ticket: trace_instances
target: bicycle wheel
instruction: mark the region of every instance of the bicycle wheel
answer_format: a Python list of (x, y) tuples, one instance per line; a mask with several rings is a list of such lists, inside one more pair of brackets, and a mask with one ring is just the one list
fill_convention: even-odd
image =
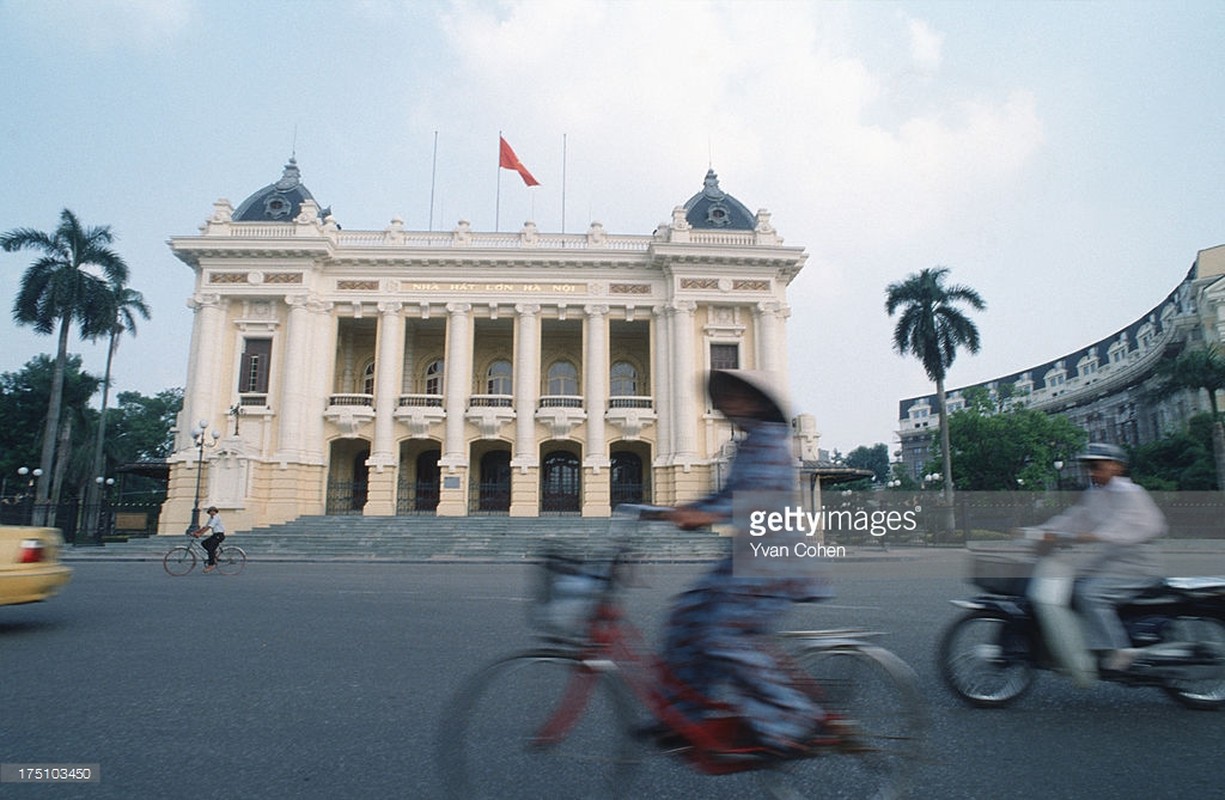
[(965, 702), (978, 707), (1002, 707), (1023, 695), (1033, 684), (1034, 672), (1027, 640), (1020, 633), (1011, 629), (1007, 620), (995, 611), (979, 610), (967, 614), (955, 622), (943, 635), (938, 646), (938, 661), (941, 675), (946, 685)]
[(1163, 638), (1166, 642), (1176, 642), (1189, 643), (1198, 653), (1197, 664), (1186, 668), (1187, 678), (1168, 681), (1162, 688), (1173, 699), (1188, 708), (1199, 710), (1215, 710), (1225, 706), (1225, 650), (1225, 621), (1209, 616), (1184, 616), (1173, 620), (1164, 633)]
[(172, 576), (182, 576), (190, 573), (195, 566), (197, 558), (190, 546), (180, 545), (173, 548), (164, 555), (163, 564), (165, 571)]
[(844, 645), (828, 648), (815, 647), (801, 652), (796, 660), (818, 686), (821, 705), (826, 713), (839, 716), (857, 735), (843, 747), (831, 747), (812, 756), (787, 760), (759, 774), (768, 796), (781, 800), (844, 798), (892, 800), (906, 796), (922, 745), (926, 714), (914, 671), (897, 656), (877, 646)]
[(607, 675), (593, 671), (572, 655), (545, 651), (518, 655), (493, 663), (465, 683), (446, 707), (437, 742), (437, 757), (447, 799), (456, 800), (482, 800), (487, 798), (568, 800), (633, 797), (629, 779), (636, 762), (629, 701), (623, 689)]
[(229, 546), (222, 545), (217, 551), (216, 562), (217, 569), (221, 574), (230, 576), (239, 574), (245, 566), (247, 556), (241, 548), (233, 545)]

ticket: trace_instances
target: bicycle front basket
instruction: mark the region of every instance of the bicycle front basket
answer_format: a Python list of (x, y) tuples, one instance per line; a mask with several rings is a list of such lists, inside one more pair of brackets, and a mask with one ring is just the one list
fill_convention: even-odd
[(1026, 592), (1034, 566), (1034, 556), (1002, 552), (971, 552), (970, 581), (986, 592), (1000, 595), (1023, 596)]
[(583, 561), (553, 553), (546, 555), (537, 572), (537, 583), (535, 595), (529, 614), (530, 623), (549, 638), (571, 641), (582, 641), (585, 637), (586, 627), (602, 594), (607, 590), (609, 580), (606, 565)]

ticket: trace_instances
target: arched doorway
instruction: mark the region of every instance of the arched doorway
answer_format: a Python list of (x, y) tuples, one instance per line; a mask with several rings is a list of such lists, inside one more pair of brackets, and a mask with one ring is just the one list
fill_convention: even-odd
[(478, 476), (475, 511), (488, 514), (500, 514), (509, 512), (511, 496), (511, 472), (510, 463), (511, 453), (507, 450), (491, 450), (483, 454), (480, 459), (480, 472)]
[(435, 511), (439, 502), (440, 472), (438, 462), (441, 456), (441, 450), (434, 449), (421, 453), (416, 460), (416, 478), (414, 484), (414, 506), (417, 511)]
[(425, 440), (412, 440), (401, 443), (397, 492), (397, 515), (434, 514), (439, 501), (440, 471), (438, 464), (441, 452), (436, 442)]
[(346, 440), (332, 442), (325, 512), (329, 515), (362, 515), (368, 494), (368, 474), (369, 444), (363, 440)]
[(581, 467), (579, 458), (575, 454), (565, 451), (554, 451), (545, 455), (542, 461), (541, 478), (541, 502), (540, 509), (542, 513), (576, 513), (580, 512), (581, 496)]
[(610, 500), (612, 508), (625, 503), (640, 504), (644, 502), (646, 494), (642, 459), (635, 453), (627, 451), (618, 451), (611, 454), (610, 478), (611, 482)]

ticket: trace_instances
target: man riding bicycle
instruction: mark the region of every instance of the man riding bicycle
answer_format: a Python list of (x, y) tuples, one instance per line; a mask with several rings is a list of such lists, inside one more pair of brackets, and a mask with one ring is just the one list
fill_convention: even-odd
[(212, 506), (207, 509), (208, 520), (191, 534), (197, 538), (207, 533), (211, 534), (201, 543), (207, 553), (207, 562), (202, 572), (208, 573), (216, 569), (216, 551), (225, 537), (225, 528), (219, 515), (218, 507)]

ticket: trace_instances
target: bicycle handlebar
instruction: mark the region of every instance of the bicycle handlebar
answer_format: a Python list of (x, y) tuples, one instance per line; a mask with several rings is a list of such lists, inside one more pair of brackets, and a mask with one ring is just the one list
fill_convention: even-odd
[(643, 504), (626, 504), (618, 504), (613, 511), (613, 517), (623, 519), (634, 519), (647, 521), (664, 519), (665, 515), (674, 510), (672, 507)]

